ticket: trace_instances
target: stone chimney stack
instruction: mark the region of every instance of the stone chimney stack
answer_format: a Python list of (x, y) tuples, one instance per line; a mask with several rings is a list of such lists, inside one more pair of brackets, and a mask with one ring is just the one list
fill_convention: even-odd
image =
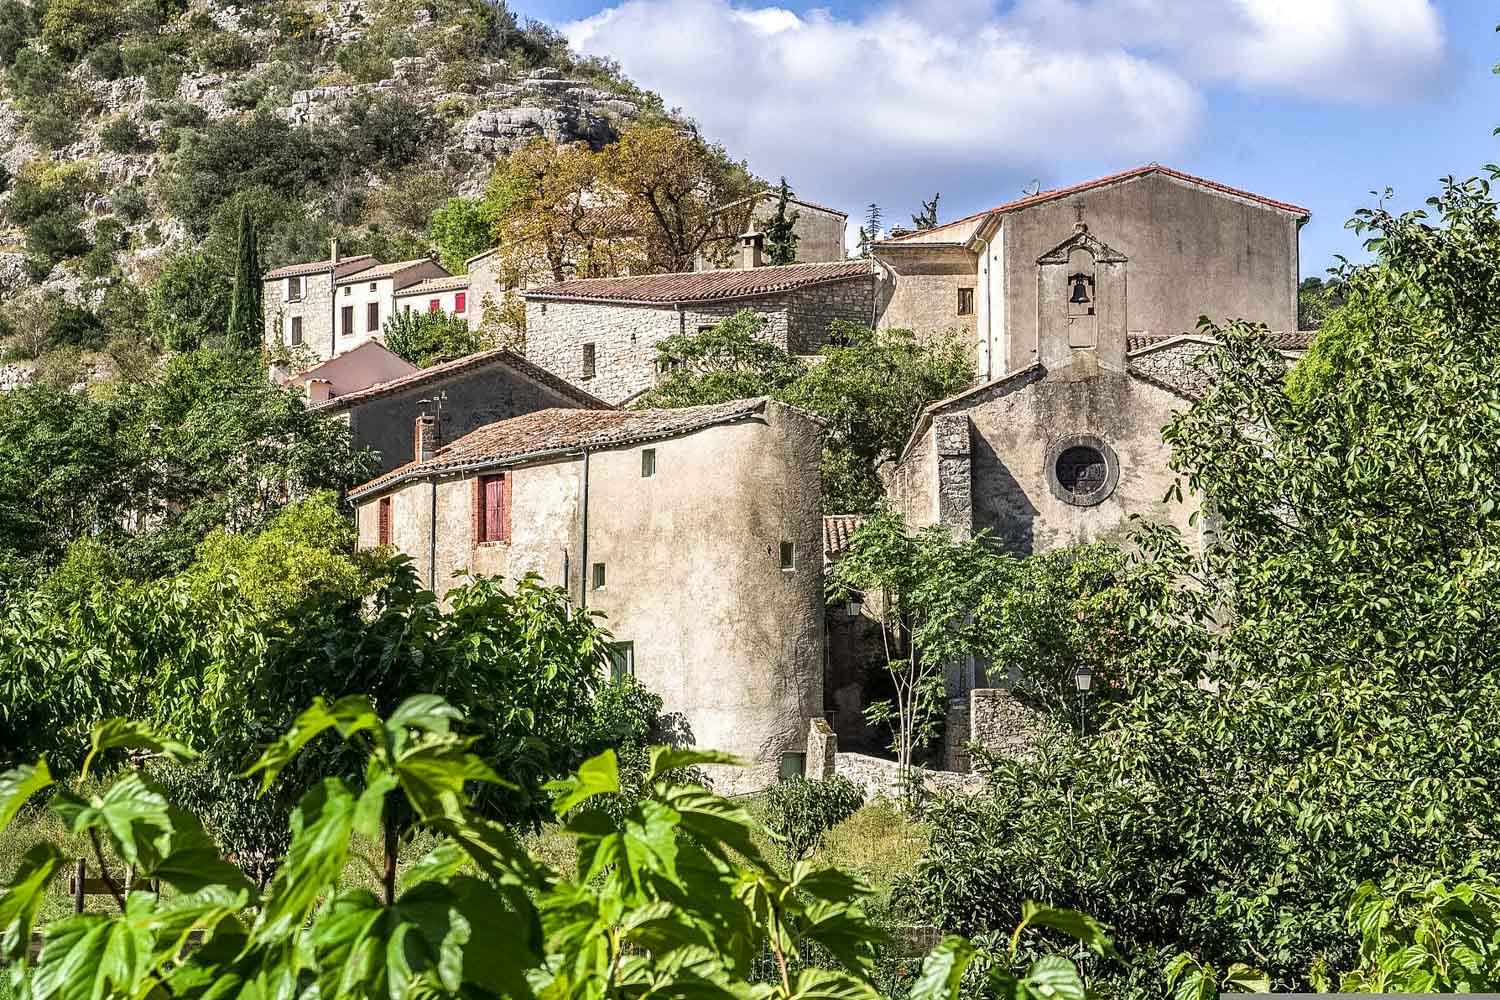
[(740, 266), (745, 269), (761, 267), (763, 264), (764, 234), (756, 231), (752, 228), (741, 236), (741, 259)]
[(330, 260), (333, 265), (337, 265), (341, 259), (341, 254), (340, 241), (336, 236), (330, 240)]
[(437, 418), (433, 415), (424, 413), (416, 418), (414, 438), (415, 442), (415, 461), (430, 461), (439, 446)]

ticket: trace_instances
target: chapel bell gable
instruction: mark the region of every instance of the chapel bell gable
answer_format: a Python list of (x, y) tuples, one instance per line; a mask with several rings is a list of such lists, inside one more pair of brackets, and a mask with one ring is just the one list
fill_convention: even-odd
[(1126, 345), (1126, 257), (1091, 234), (1086, 223), (1080, 221), (1069, 238), (1038, 258), (1037, 358), (1047, 367), (1060, 367), (1079, 360), (1081, 351), (1108, 367), (1124, 369)]

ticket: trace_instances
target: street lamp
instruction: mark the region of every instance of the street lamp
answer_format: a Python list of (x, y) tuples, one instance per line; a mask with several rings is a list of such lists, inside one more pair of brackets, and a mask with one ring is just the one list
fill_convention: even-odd
[(1075, 672), (1074, 676), (1075, 688), (1079, 695), (1080, 729), (1081, 735), (1086, 735), (1085, 700), (1090, 689), (1092, 680), (1092, 669), (1086, 664), (1080, 664)]

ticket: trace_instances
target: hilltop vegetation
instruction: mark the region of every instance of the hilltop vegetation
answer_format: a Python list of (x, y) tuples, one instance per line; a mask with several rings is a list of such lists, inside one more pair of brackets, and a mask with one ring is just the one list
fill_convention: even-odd
[(505, 219), (492, 215), (477, 223), (464, 206), (481, 202), (497, 166), (524, 148), (529, 163), (557, 146), (598, 152), (638, 125), (645, 147), (686, 143), (740, 192), (750, 175), (605, 60), (578, 57), (555, 31), (537, 22), (522, 22), (502, 1), (430, 0), (415, 5), (383, 0), (224, 3), (219, 0), (0, 0), (0, 334), (9, 359), (104, 351), (126, 369), (166, 347), (185, 350), (222, 330), (240, 213), (251, 211), (264, 267), (326, 257), (329, 238), (340, 236), (347, 252), (399, 259), (442, 254), (454, 268), (453, 246), (488, 247)]

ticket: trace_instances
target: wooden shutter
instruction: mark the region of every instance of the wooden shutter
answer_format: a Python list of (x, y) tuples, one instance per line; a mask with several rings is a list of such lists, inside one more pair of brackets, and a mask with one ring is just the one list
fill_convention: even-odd
[(380, 546), (389, 546), (391, 542), (391, 497), (382, 497), (378, 503), (377, 541)]
[(455, 294), (455, 305), (454, 310), (455, 314), (462, 314), (466, 312), (466, 293), (460, 292)]
[(379, 307), (378, 303), (369, 303), (367, 311), (367, 330), (371, 332), (378, 330), (379, 326)]
[(344, 306), (341, 312), (341, 331), (344, 336), (350, 336), (353, 332), (353, 313), (354, 311), (352, 306)]

